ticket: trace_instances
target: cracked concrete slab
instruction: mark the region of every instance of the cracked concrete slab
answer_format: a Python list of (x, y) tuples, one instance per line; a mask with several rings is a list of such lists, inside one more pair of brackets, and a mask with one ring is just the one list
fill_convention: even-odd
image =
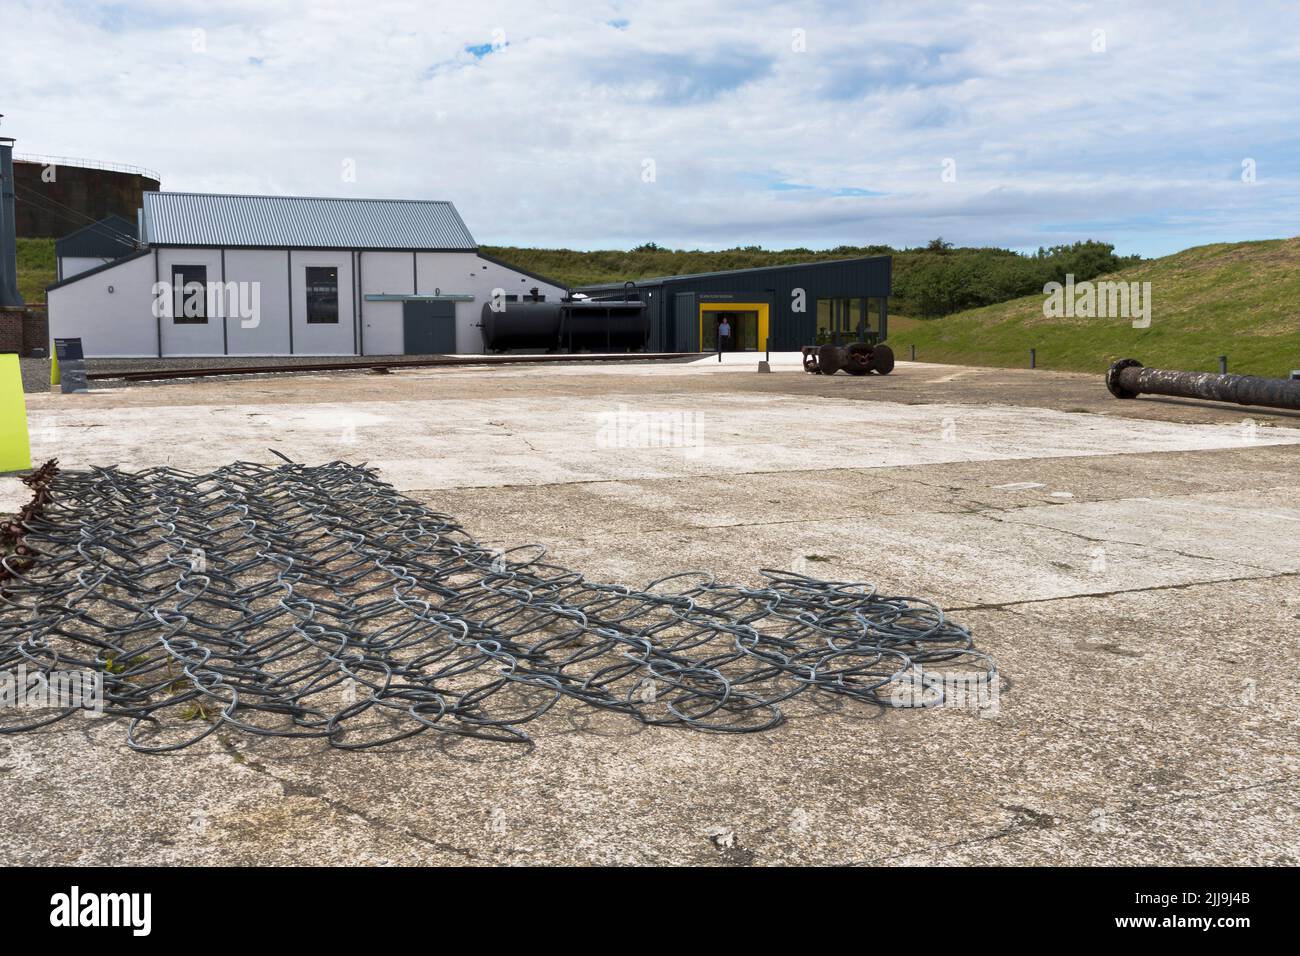
[(1148, 496), (1113, 501), (1072, 504), (1068, 507), (1025, 508), (1006, 516), (1004, 521), (1065, 532), (1107, 547), (1119, 543), (1151, 547), (1171, 555), (1210, 557), (1228, 567), (1235, 560), (1241, 560), (1243, 544), (1252, 551), (1248, 566), (1278, 572), (1300, 572), (1300, 481), (1288, 486), (1155, 499)]
[[(58, 455), (69, 466), (150, 460), (207, 471), (234, 458), (259, 460), (274, 446), (301, 461), (365, 456), (400, 490), (737, 475), (831, 468), (879, 468), (907, 465), (1231, 448), (1243, 445), (1300, 444), (1300, 430), (1285, 428), (1243, 430), (1241, 426), (1137, 422), (1017, 406), (916, 405), (874, 402), (867, 417), (862, 407), (822, 398), (727, 394), (719, 392), (647, 400), (629, 392), (577, 405), (566, 396), (446, 399), (435, 403), (414, 400), (154, 407), (147, 416), (130, 406), (61, 406), (31, 413), (35, 459)], [(183, 447), (171, 441), (178, 416), (201, 420), (204, 442)]]
[[(1300, 417), (1212, 405), (1111, 399), (1097, 376), (900, 364), (895, 376), (849, 380), (725, 365), (449, 370), (136, 386), (82, 396), (29, 395), (35, 453), (77, 464), (211, 466), (242, 456), (268, 461), (267, 444), (305, 460), (336, 457), (380, 463), (385, 475), (491, 544), (544, 543), (557, 560), (600, 578), (638, 581), (697, 566), (749, 581), (763, 565), (859, 579), (940, 601), (998, 661), (1004, 679), (995, 716), (958, 709), (918, 712), (793, 700), (788, 723), (764, 735), (720, 736), (654, 728), (564, 704), (533, 727), (534, 749), (428, 737), (361, 754), (222, 731), (173, 757), (141, 756), (124, 749), (120, 724), (72, 718), (30, 735), (0, 737), (0, 791), (12, 823), (0, 836), (0, 863), (653, 864), (1300, 863), (1298, 784), (1300, 553), (1291, 525), (1300, 520)], [(599, 447), (597, 415), (623, 406), (637, 411), (702, 412), (701, 444), (694, 449)]]

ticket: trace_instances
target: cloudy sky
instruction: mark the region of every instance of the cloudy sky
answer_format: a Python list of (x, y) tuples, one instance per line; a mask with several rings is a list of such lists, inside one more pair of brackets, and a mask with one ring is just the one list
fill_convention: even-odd
[(1084, 238), (1112, 240), (1121, 251), (1156, 256), (1201, 243), (1300, 235), (1300, 4), (1289, 2), (1004, 3), (694, 2), (393, 2), (389, 0), (126, 0), (0, 0), (4, 50), (0, 111), (20, 153), (84, 157), (154, 168), (170, 190), (452, 199), (480, 243), (622, 249), (648, 240), (673, 247), (915, 245), (941, 235), (952, 242), (1026, 249)]

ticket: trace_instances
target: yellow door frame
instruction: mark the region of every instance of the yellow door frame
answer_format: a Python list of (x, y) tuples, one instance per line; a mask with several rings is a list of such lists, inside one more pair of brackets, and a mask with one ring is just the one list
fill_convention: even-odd
[(701, 348), (704, 340), (704, 331), (705, 312), (752, 311), (758, 312), (758, 341), (755, 351), (761, 351), (765, 348), (769, 334), (769, 304), (765, 302), (709, 302), (699, 304), (699, 335), (698, 342)]

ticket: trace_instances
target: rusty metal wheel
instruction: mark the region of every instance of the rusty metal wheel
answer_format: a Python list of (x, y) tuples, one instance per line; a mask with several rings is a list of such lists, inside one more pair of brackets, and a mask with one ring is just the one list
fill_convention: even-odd
[(836, 346), (828, 344), (820, 347), (818, 354), (818, 359), (822, 374), (832, 375), (841, 368), (840, 349)]
[(845, 361), (844, 370), (850, 374), (857, 375), (864, 375), (870, 372), (872, 367), (872, 347), (866, 343), (856, 343), (845, 347)]
[(872, 349), (871, 354), (870, 366), (872, 370), (881, 375), (886, 375), (893, 371), (895, 364), (895, 358), (891, 348), (884, 345), (877, 345)]

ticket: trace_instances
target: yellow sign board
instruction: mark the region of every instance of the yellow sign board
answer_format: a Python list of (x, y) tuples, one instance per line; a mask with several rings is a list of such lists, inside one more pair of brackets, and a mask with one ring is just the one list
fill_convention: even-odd
[(0, 473), (31, 469), (30, 449), (27, 417), (19, 356), (11, 353), (0, 355)]

